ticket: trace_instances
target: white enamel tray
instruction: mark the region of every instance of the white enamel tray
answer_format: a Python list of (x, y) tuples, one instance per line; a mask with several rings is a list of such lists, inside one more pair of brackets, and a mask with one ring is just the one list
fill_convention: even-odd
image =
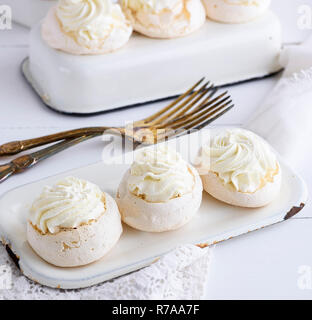
[(217, 86), (231, 84), (267, 76), (281, 70), (279, 59), (282, 43), (282, 34), (279, 19), (269, 10), (267, 13), (257, 19), (246, 24), (223, 24), (207, 20), (203, 26), (197, 31), (188, 36), (174, 39), (153, 39), (134, 33), (127, 44), (121, 49), (109, 54), (76, 56), (50, 48), (41, 37), (41, 23), (33, 27), (30, 36), (29, 58), (25, 59), (22, 65), (22, 71), (27, 81), (46, 106), (56, 111), (68, 114), (89, 115), (158, 100), (179, 95), (204, 76)]
[[(124, 225), (124, 231), (119, 243), (102, 260), (84, 267), (72, 268), (58, 268), (47, 263), (38, 256), (27, 243), (25, 231), (29, 206), (45, 185), (56, 183), (61, 177), (72, 175), (89, 180), (99, 185), (102, 189), (114, 196), (122, 176), (132, 161), (133, 153), (128, 153), (124, 158), (128, 164), (120, 164), (121, 157), (114, 158), (108, 163), (99, 163), (68, 172), (17, 188), (3, 195), (0, 199), (0, 236), (8, 251), (15, 260), (24, 275), (40, 283), (51, 287), (66, 288), (81, 288), (93, 285), (139, 269), (152, 263), (163, 254), (182, 244), (192, 243), (204, 246), (228, 239), (290, 218), (302, 209), (307, 199), (307, 190), (304, 182), (294, 171), (281, 161), (283, 176), (281, 193), (275, 201), (264, 208), (252, 209), (234, 207), (216, 200), (204, 193), (201, 208), (193, 220), (186, 226), (176, 231), (155, 234), (138, 231)], [(176, 143), (183, 157), (191, 161), (197, 153), (200, 139), (193, 134), (169, 143)]]

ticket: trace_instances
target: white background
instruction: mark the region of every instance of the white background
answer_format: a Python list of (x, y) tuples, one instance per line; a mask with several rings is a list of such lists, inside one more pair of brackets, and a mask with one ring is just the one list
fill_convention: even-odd
[[(286, 222), (257, 231), (217, 245), (215, 251), (215, 258), (212, 264), (207, 287), (206, 299), (260, 299), (264, 298), (271, 299), (312, 299), (312, 289), (303, 290), (298, 287), (297, 282), (299, 278), (299, 267), (303, 265), (310, 266), (312, 275), (312, 254), (311, 250), (312, 238), (312, 206), (308, 203), (305, 209), (296, 217)], [(154, 104), (92, 117), (82, 118), (60, 115), (46, 108), (28, 87), (20, 73), (20, 63), (27, 56), (28, 48), (28, 29), (15, 24), (11, 31), (0, 31), (0, 144), (12, 140), (29, 138), (62, 130), (84, 126), (97, 125), (122, 125), (125, 120), (136, 120), (157, 110), (163, 103)], [(101, 160), (102, 144), (101, 139), (97, 139), (66, 151), (46, 161), (27, 172), (11, 178), (0, 186), (0, 195), (14, 187), (51, 175)], [(237, 107), (217, 121), (216, 125), (242, 125), (253, 112), (270, 91), (277, 80), (277, 76), (230, 87), (228, 88)], [(293, 44), (301, 42), (311, 31), (300, 30), (297, 26), (299, 5), (308, 4), (312, 7), (312, 0), (273, 0), (273, 10), (279, 15), (283, 25), (284, 37), (284, 43)], [(309, 185), (309, 191), (312, 192), (312, 170), (308, 173), (306, 169), (304, 177)], [(8, 159), (0, 159), (2, 164), (8, 160)], [(5, 4), (4, 0), (0, 4)]]

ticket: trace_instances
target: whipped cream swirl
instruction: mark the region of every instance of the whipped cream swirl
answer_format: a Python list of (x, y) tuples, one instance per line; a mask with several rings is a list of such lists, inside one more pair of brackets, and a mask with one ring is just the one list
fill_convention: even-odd
[(255, 134), (249, 131), (241, 129), (229, 129), (212, 137), (210, 144), (203, 147), (202, 149), (204, 157), (209, 157), (210, 163), (210, 170), (218, 175), (225, 185), (231, 184), (237, 191), (247, 193), (253, 193), (262, 187), (268, 182), (273, 182), (274, 176), (278, 173), (279, 169), (278, 163), (275, 155), (267, 143)]
[(130, 192), (140, 197), (149, 202), (165, 202), (171, 199), (182, 196), (187, 193), (192, 192), (194, 185), (194, 177), (189, 168), (187, 163), (182, 159), (181, 155), (171, 150), (164, 146), (155, 146), (141, 151), (136, 157), (131, 167), (128, 182), (128, 188)]
[(105, 199), (103, 193), (99, 187), (87, 181), (72, 177), (68, 177), (59, 182), (54, 186), (46, 186), (38, 199), (35, 200), (30, 211), (30, 222), (44, 234), (48, 232), (53, 233), (58, 232), (60, 228), (74, 228), (98, 218), (105, 212)]
[(75, 39), (78, 44), (89, 48), (100, 47), (102, 42), (110, 36), (112, 32), (116, 31), (117, 35), (119, 33), (118, 28), (123, 29), (129, 28), (128, 23), (125, 18), (119, 5), (111, 3), (111, 0), (59, 0), (56, 10), (56, 15), (61, 25), (63, 31)]

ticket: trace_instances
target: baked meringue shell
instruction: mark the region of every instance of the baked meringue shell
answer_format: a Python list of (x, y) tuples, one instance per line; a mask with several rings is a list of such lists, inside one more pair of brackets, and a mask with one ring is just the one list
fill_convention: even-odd
[(115, 200), (109, 195), (104, 192), (106, 209), (98, 219), (93, 220), (86, 224), (83, 224), (76, 228), (63, 228), (58, 232), (54, 234), (50, 233), (42, 234), (36, 227), (32, 225), (30, 221), (27, 222), (27, 239), (30, 245), (37, 254), (46, 261), (56, 266), (63, 267), (74, 267), (88, 264), (100, 259), (108, 252), (109, 252), (119, 239), (122, 233), (122, 227), (120, 215)]
[(246, 4), (246, 1), (242, 0), (240, 4), (233, 4), (229, 3), (225, 0), (202, 0), (205, 7), (208, 18), (219, 22), (230, 23), (244, 23), (255, 19), (265, 13), (265, 11), (270, 7), (271, 0), (255, 0), (250, 4)]
[(280, 191), (281, 186), (282, 174), (280, 166), (278, 172), (273, 178), (273, 182), (267, 181), (264, 186), (260, 188), (256, 191), (252, 193), (245, 193), (237, 191), (233, 187), (225, 185), (221, 179), (219, 178), (217, 174), (211, 171), (207, 174), (201, 176), (204, 190), (212, 196), (217, 199), (228, 204), (236, 206), (252, 208), (262, 207), (269, 204), (271, 202), (277, 197)]
[(200, 177), (196, 169), (189, 165), (189, 167), (195, 179), (194, 184), (193, 191), (180, 197), (174, 198), (166, 202), (160, 202), (156, 203), (148, 202), (130, 192), (127, 186), (128, 177), (130, 176), (130, 169), (125, 173), (119, 186), (116, 198), (116, 201), (120, 211), (123, 222), (136, 229), (149, 232), (161, 232), (173, 230), (180, 228), (191, 220), (198, 210), (201, 204), (203, 187)]
[(122, 47), (127, 43), (132, 33), (132, 27), (129, 22), (125, 30), (119, 30), (119, 36), (117, 37), (111, 34), (108, 38), (104, 39), (101, 47), (90, 47), (90, 48), (79, 45), (75, 40), (75, 39), (63, 32), (59, 23), (56, 16), (56, 5), (49, 10), (47, 15), (42, 22), (41, 29), (41, 35), (44, 41), (51, 47), (55, 49), (60, 50), (67, 53), (77, 55), (98, 55), (113, 52)]
[[(187, 10), (189, 12), (183, 14), (183, 20), (181, 16), (173, 23), (169, 26), (165, 25), (162, 27), (158, 26), (150, 25), (148, 27), (139, 22), (132, 10), (126, 7), (122, 8), (127, 18), (132, 24), (135, 31), (149, 37), (154, 38), (159, 38), (168, 39), (186, 36), (199, 29), (203, 25), (206, 20), (206, 16), (205, 9), (201, 1), (197, 0), (182, 0), (189, 3)], [(183, 21), (187, 21), (188, 16), (197, 17), (192, 19), (192, 23), (188, 22), (186, 26), (181, 23), (181, 18)]]

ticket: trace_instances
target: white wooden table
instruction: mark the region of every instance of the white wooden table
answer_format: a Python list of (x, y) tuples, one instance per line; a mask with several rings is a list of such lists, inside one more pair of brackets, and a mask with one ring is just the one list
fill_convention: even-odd
[[(307, 299), (312, 298), (312, 283), (307, 283), (307, 289), (302, 289), (297, 283), (302, 275), (299, 274), (301, 266), (308, 266), (306, 276), (312, 278), (312, 206), (309, 202), (303, 211), (297, 216), (288, 221), (217, 245), (207, 288), (206, 297), (210, 299), (255, 299), (259, 298), (278, 299)], [(0, 144), (12, 140), (32, 137), (72, 128), (94, 125), (116, 125), (121, 124), (126, 120), (134, 120), (149, 114), (158, 109), (161, 103), (150, 104), (146, 106), (85, 118), (74, 117), (61, 115), (47, 109), (29, 88), (22, 77), (20, 71), (20, 63), (27, 55), (29, 30), (14, 23), (12, 31), (0, 31)], [(45, 161), (29, 171), (11, 178), (4, 183), (0, 185), (0, 194), (22, 184), (101, 160), (101, 154), (104, 144), (98, 139), (82, 144)], [(253, 112), (269, 92), (276, 82), (276, 77), (270, 78), (229, 87), (230, 92), (237, 107), (217, 121), (217, 125), (232, 124), (241, 126)], [(299, 16), (297, 12), (299, 5), (310, 3), (312, 9), (312, 0), (273, 0), (273, 9), (281, 18), (284, 29), (284, 43), (297, 43), (303, 40), (307, 35), (308, 31), (299, 30), (297, 26), (297, 20)], [(312, 169), (302, 167), (301, 171), (309, 186), (309, 190), (312, 194)], [(1, 163), (10, 159), (1, 159)]]

